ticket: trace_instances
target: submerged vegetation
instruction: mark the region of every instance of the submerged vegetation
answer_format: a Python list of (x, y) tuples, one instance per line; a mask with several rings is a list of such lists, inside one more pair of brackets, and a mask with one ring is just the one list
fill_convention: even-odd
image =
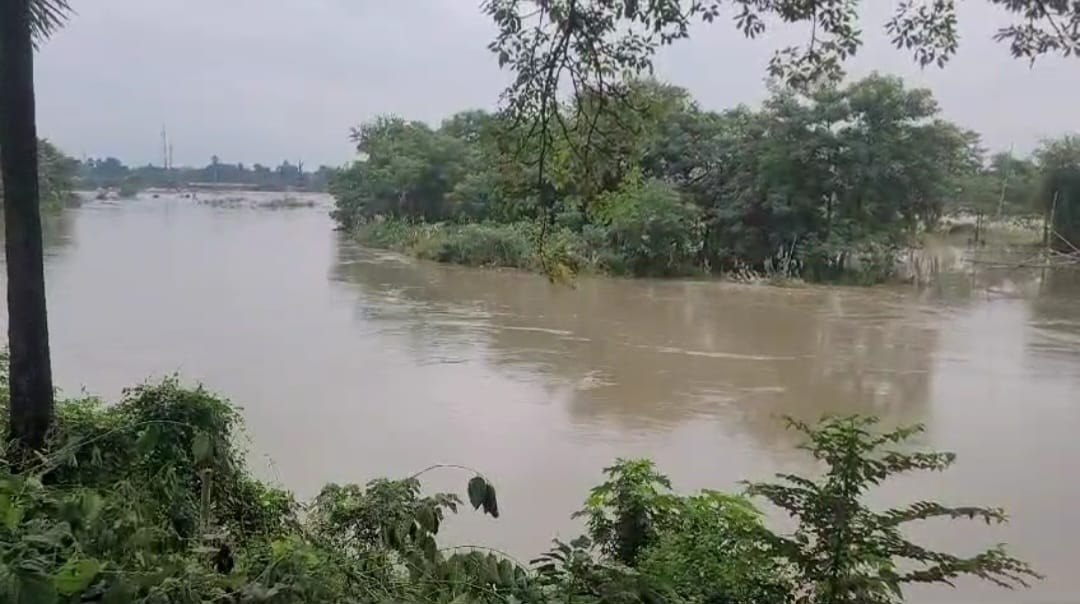
[[(877, 432), (871, 419), (833, 418), (815, 427), (793, 423), (808, 439), (807, 450), (826, 468), (822, 477), (780, 476), (782, 483), (750, 483), (744, 492), (679, 495), (647, 460), (620, 460), (605, 471), (606, 480), (590, 492), (581, 512), (587, 534), (566, 544), (559, 541), (529, 564), (481, 546), (455, 547), (437, 542), (441, 527), (459, 510), (468, 506), (498, 519), (500, 503), (493, 482), (479, 474), (471, 476), (461, 497), (452, 493), (423, 494), (419, 474), (399, 480), (376, 479), (364, 485), (328, 485), (309, 503), (251, 477), (236, 441), (241, 422), (235, 407), (202, 388), (187, 389), (171, 379), (130, 389), (115, 405), (84, 398), (60, 403), (47, 449), (16, 473), (8, 450), (0, 461), (0, 600), (16, 604), (266, 602), (600, 602), (865, 603), (902, 601), (903, 587), (912, 583), (943, 583), (970, 574), (1009, 587), (1021, 586), (1038, 575), (999, 547), (967, 558), (929, 550), (907, 541), (899, 530), (908, 522), (939, 517), (1005, 521), (1001, 510), (973, 507), (952, 508), (928, 501), (886, 511), (870, 510), (863, 500), (869, 489), (892, 475), (915, 470), (943, 470), (954, 460), (950, 454), (893, 451), (918, 429)], [(790, 513), (796, 522), (793, 534), (774, 532), (751, 499), (760, 498)]]
[(759, 110), (742, 107), (719, 113), (702, 110), (683, 89), (650, 81), (630, 81), (605, 96), (584, 92), (559, 109), (562, 136), (554, 138), (544, 181), (504, 115), (474, 111), (456, 114), (436, 128), (387, 116), (362, 125), (352, 133), (361, 157), (331, 181), (339, 227), (356, 232), (363, 243), (409, 251), (440, 261), (564, 271), (586, 270), (644, 276), (714, 273), (754, 273), (828, 281), (878, 282), (892, 277), (901, 251), (915, 243), (918, 233), (936, 228), (945, 210), (998, 205), (1000, 170), (1011, 171), (1013, 182), (1002, 202), (1009, 212), (1036, 211), (1038, 178), (1048, 162), (1007, 161), (998, 155), (984, 168), (977, 135), (940, 119), (938, 106), (928, 91), (907, 89), (898, 78), (874, 75), (844, 87), (827, 86), (808, 94), (778, 88)]

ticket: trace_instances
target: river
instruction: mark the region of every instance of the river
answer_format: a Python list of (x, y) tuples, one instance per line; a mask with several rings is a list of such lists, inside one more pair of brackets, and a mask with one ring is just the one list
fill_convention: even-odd
[[(436, 265), (360, 248), (334, 232), (322, 196), (314, 208), (260, 209), (248, 204), (207, 204), (176, 197), (92, 202), (48, 221), (46, 280), (57, 384), (69, 395), (84, 390), (109, 397), (149, 377), (178, 372), (187, 381), (201, 381), (244, 407), (253, 470), (309, 498), (327, 481), (362, 482), (380, 475), (401, 476), (436, 462), (478, 467), (499, 486), (503, 516), (497, 521), (467, 511), (450, 524), (448, 539), (489, 544), (527, 558), (545, 548), (552, 537), (573, 538), (580, 527), (569, 517), (614, 457), (649, 456), (683, 489), (737, 489), (739, 479), (766, 479), (777, 470), (813, 472), (779, 417), (815, 418), (828, 411), (880, 415), (887, 424), (925, 422), (924, 444), (958, 452), (958, 464), (946, 474), (905, 478), (875, 495), (881, 503), (925, 499), (1004, 506), (1013, 519), (1005, 528), (942, 523), (914, 531), (932, 544), (964, 552), (1003, 541), (1048, 577), (1029, 591), (1010, 593), (975, 583), (911, 593), (916, 602), (1072, 602), (1080, 592), (1080, 478), (1080, 280), (1069, 273), (946, 275), (928, 289), (745, 286), (705, 281), (665, 281), (582, 278), (571, 288), (531, 274)], [(467, 475), (444, 471), (430, 474), (431, 485), (462, 490)]]

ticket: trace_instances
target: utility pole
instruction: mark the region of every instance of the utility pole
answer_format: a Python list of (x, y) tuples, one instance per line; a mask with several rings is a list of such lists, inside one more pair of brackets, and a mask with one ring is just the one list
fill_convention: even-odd
[(168, 145), (166, 128), (163, 124), (160, 132), (162, 149), (162, 165), (163, 169), (168, 170)]
[(1002, 215), (1007, 189), (1009, 174), (1011, 167), (1013, 152), (1013, 146), (1011, 143), (1009, 150), (1006, 163), (1003, 170), (1002, 183), (997, 212), (997, 217), (1000, 219)]

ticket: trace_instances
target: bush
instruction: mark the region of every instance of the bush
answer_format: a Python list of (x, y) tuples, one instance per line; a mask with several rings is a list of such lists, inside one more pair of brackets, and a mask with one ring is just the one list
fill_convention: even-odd
[(1053, 232), (1049, 238), (1050, 245), (1056, 250), (1066, 253), (1075, 253), (1080, 245), (1080, 165), (1056, 168), (1044, 177), (1042, 194), (1047, 215), (1052, 217)]
[(122, 182), (118, 191), (118, 197), (125, 199), (130, 199), (136, 197), (142, 189), (142, 187), (140, 183), (133, 179), (129, 178)]
[(454, 263), (472, 266), (485, 266), (523, 268), (531, 268), (536, 266), (536, 246), (532, 239), (529, 226), (523, 223), (498, 224), (494, 223), (475, 223), (460, 225), (443, 225), (443, 233), (437, 244), (419, 248), (420, 256), (441, 262)]
[(666, 476), (659, 474), (649, 460), (618, 460), (614, 466), (604, 469), (608, 479), (592, 490), (583, 510), (576, 515), (586, 517), (589, 537), (605, 559), (632, 567), (648, 579), (652, 589), (672, 594), (676, 599), (691, 602), (759, 603), (783, 602), (791, 591), (788, 568), (776, 559), (765, 539), (765, 530), (760, 512), (744, 497), (708, 491), (688, 496), (675, 495)]
[(896, 277), (900, 264), (900, 245), (888, 238), (865, 237), (860, 239), (848, 236), (842, 237), (835, 236), (824, 241), (808, 240), (794, 250), (794, 265), (802, 276), (812, 281), (864, 285), (880, 284)]
[(772, 551), (795, 569), (796, 600), (817, 604), (895, 604), (903, 601), (903, 588), (911, 583), (952, 583), (958, 576), (971, 575), (1007, 588), (1024, 586), (1039, 575), (1023, 562), (1008, 555), (1002, 545), (967, 558), (928, 549), (907, 540), (902, 530), (907, 523), (938, 518), (965, 518), (983, 520), (988, 524), (1005, 522), (1004, 510), (974, 506), (951, 507), (930, 501), (920, 501), (907, 506), (880, 511), (870, 510), (865, 501), (868, 491), (890, 477), (917, 470), (944, 471), (956, 460), (954, 454), (937, 452), (910, 452), (894, 449), (923, 430), (920, 425), (883, 432), (874, 430), (877, 419), (852, 416), (827, 418), (815, 427), (789, 419), (789, 425), (808, 437), (802, 448), (827, 467), (824, 476), (814, 481), (798, 475), (780, 474), (778, 483), (752, 483), (748, 487), (749, 494), (762, 497), (791, 515), (798, 523), (792, 535), (765, 534)]
[[(234, 406), (200, 388), (184, 388), (174, 379), (129, 390), (118, 404), (106, 406), (91, 398), (60, 403), (48, 451), (36, 462), (14, 474), (5, 455), (0, 458), (0, 601), (18, 604), (51, 604), (83, 601), (193, 604), (210, 601), (302, 603), (351, 601), (355, 596), (388, 601), (450, 600), (463, 594), (491, 591), (494, 581), (469, 574), (463, 561), (440, 553), (434, 541), (444, 509), (456, 510), (455, 495), (420, 497), (417, 479), (374, 482), (367, 487), (327, 487), (302, 518), (291, 494), (259, 482), (247, 475), (242, 454), (233, 443), (239, 416)], [(494, 488), (477, 476), (470, 485), (470, 495), (482, 496), (484, 510), (496, 514)], [(444, 585), (439, 574), (461, 578), (455, 585)], [(523, 575), (510, 572), (510, 581), (516, 586)]]
[(88, 399), (60, 403), (49, 450), (16, 474), (0, 455), (0, 602), (19, 604), (69, 604), (89, 602), (150, 604), (364, 602), (499, 603), (604, 602), (875, 604), (899, 602), (902, 584), (945, 581), (969, 573), (1005, 586), (1021, 584), (1035, 573), (999, 548), (968, 558), (927, 550), (905, 540), (899, 527), (915, 519), (968, 516), (1002, 521), (1000, 509), (950, 508), (929, 501), (877, 513), (861, 501), (868, 488), (896, 473), (917, 469), (944, 469), (953, 459), (947, 454), (894, 452), (885, 448), (915, 433), (914, 428), (877, 434), (870, 419), (840, 418), (813, 427), (792, 423), (810, 439), (807, 449), (828, 468), (819, 480), (784, 474), (782, 484), (750, 484), (749, 491), (792, 513), (799, 523), (793, 535), (774, 534), (764, 526), (761, 515), (745, 497), (707, 491), (686, 497), (672, 492), (669, 481), (647, 460), (620, 460), (606, 470), (607, 480), (592, 490), (583, 510), (589, 537), (556, 544), (527, 567), (486, 549), (441, 549), (436, 540), (445, 518), (466, 504), (498, 518), (495, 486), (478, 474), (468, 481), (465, 501), (450, 493), (423, 495), (418, 474), (402, 480), (377, 479), (365, 485), (327, 485), (313, 502), (303, 507), (286, 492), (256, 481), (245, 472), (243, 453), (233, 444), (240, 418), (234, 406), (201, 388), (184, 388), (174, 379), (130, 389), (114, 406)]
[(670, 185), (657, 181), (641, 183), (631, 179), (614, 192), (601, 199), (597, 215), (606, 227), (607, 246), (613, 254), (607, 259), (611, 269), (616, 272), (624, 272), (638, 276), (670, 276), (689, 273), (697, 260), (701, 247), (703, 228), (700, 209), (683, 202), (677, 190)]
[(429, 224), (423, 223), (411, 224), (398, 220), (377, 220), (362, 225), (355, 230), (357, 240), (362, 244), (409, 253), (423, 259), (474, 266), (506, 267), (530, 269), (538, 266), (537, 246), (533, 242), (535, 227), (529, 223), (468, 223), (464, 224), (444, 223)]
[(744, 603), (784, 603), (792, 592), (791, 568), (777, 559), (763, 537), (765, 530), (762, 515), (745, 497), (707, 491), (701, 494), (680, 498), (668, 524), (652, 545), (646, 548), (639, 557), (637, 568), (644, 574), (655, 578), (663, 587), (689, 602)]

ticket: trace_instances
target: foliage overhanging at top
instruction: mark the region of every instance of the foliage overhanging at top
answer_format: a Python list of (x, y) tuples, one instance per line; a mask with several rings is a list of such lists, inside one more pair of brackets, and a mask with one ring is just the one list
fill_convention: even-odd
[[(809, 30), (806, 44), (778, 49), (770, 64), (770, 74), (796, 84), (842, 77), (844, 61), (857, 53), (864, 35), (859, 25), (860, 8), (868, 2), (856, 0), (486, 0), (483, 8), (500, 29), (497, 37), (490, 45), (502, 65), (508, 66), (519, 76), (507, 91), (512, 100), (535, 98), (535, 92), (553, 99), (564, 76), (578, 89), (601, 87), (627, 72), (636, 73), (650, 69), (656, 48), (688, 37), (696, 21), (713, 22), (726, 16), (732, 19), (737, 29), (750, 39), (765, 35), (768, 23), (805, 24)], [(981, 0), (1010, 14), (1016, 21), (994, 32), (995, 40), (1007, 43), (1013, 56), (1034, 60), (1039, 56), (1052, 53), (1068, 56), (1080, 53), (1080, 6), (1072, 0)], [(944, 65), (958, 50), (958, 18), (955, 0), (891, 0), (894, 11), (883, 27), (894, 47), (910, 52), (918, 65)]]
[[(486, 0), (483, 7), (499, 31), (489, 46), (501, 66), (509, 69), (515, 77), (502, 96), (507, 110), (511, 114), (518, 137), (532, 145), (532, 161), (538, 166), (537, 187), (543, 187), (555, 138), (566, 138), (566, 125), (560, 114), (558, 98), (565, 89), (573, 90), (578, 99), (591, 90), (607, 100), (623, 78), (651, 71), (656, 50), (686, 37), (697, 23), (731, 18), (740, 33), (752, 39), (764, 35), (770, 23), (803, 24), (810, 30), (805, 44), (778, 49), (769, 65), (770, 75), (803, 90), (842, 78), (844, 61), (857, 53), (862, 43), (859, 10), (869, 2), (853, 0)], [(1007, 12), (1016, 21), (994, 33), (995, 39), (1008, 44), (1012, 55), (1033, 61), (1043, 54), (1080, 55), (1080, 4), (1072, 0), (981, 0)], [(957, 12), (954, 0), (889, 0), (895, 11), (884, 27), (893, 45), (910, 53), (919, 65), (943, 65), (957, 52)], [(586, 163), (593, 148), (593, 123), (584, 128), (589, 132), (577, 153)], [(576, 118), (582, 118), (589, 112), (579, 104)]]
[(29, 4), (30, 16), (30, 25), (34, 39), (39, 41), (47, 38), (64, 25), (72, 13), (68, 0), (30, 0)]

